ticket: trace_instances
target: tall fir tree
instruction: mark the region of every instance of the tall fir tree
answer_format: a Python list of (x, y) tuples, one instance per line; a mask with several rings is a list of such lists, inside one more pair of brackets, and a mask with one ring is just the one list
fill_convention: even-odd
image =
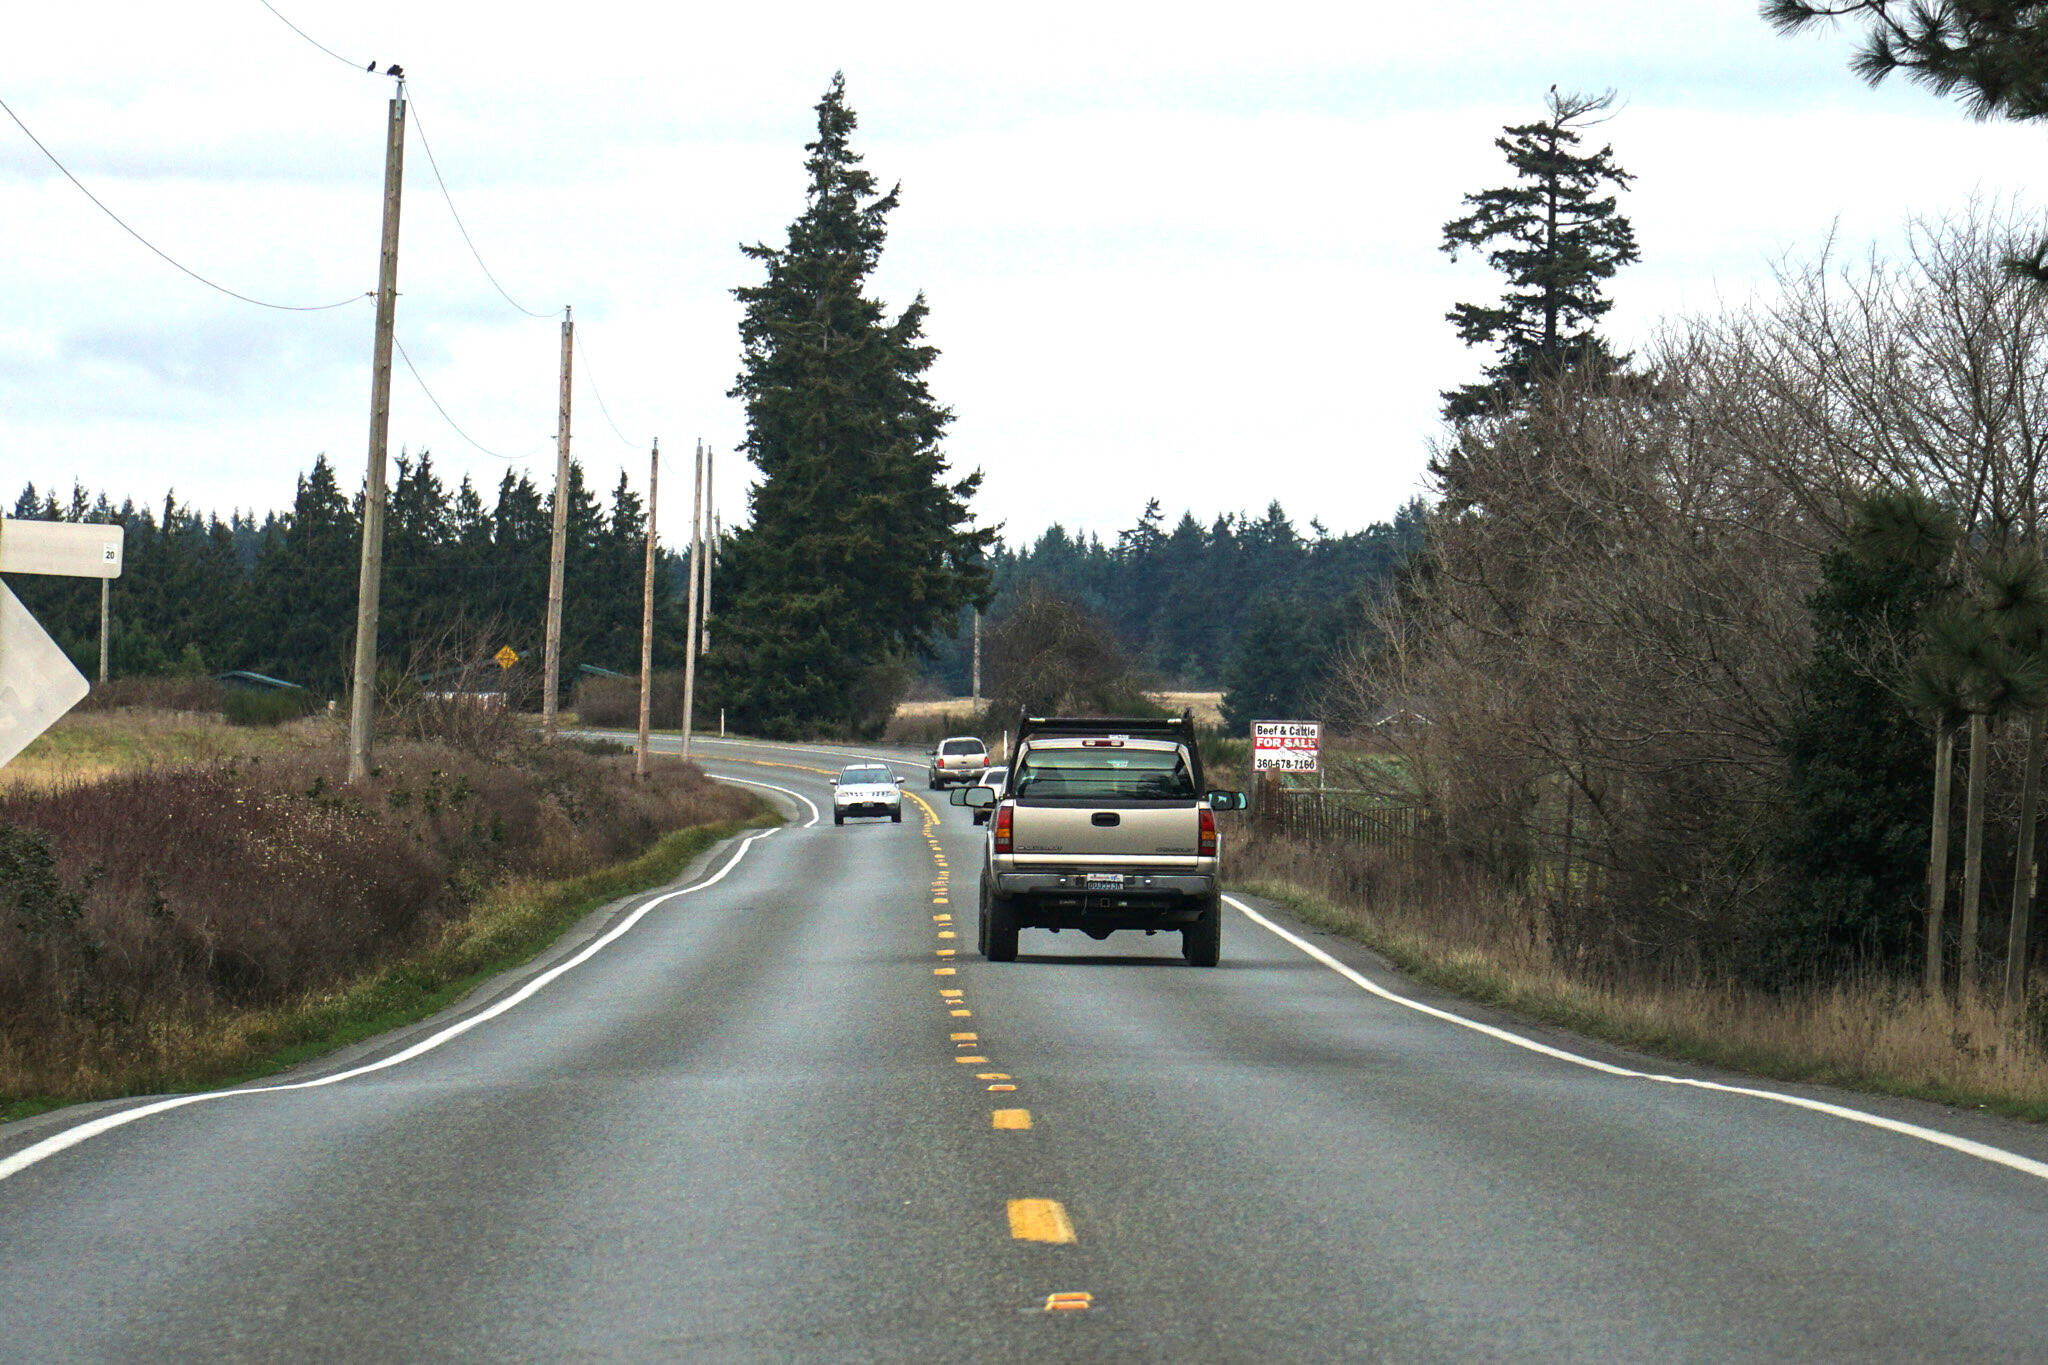
[(921, 294), (893, 320), (864, 289), (879, 261), (898, 190), (881, 194), (850, 143), (857, 119), (846, 101), (843, 77), (837, 74), (817, 107), (817, 137), (808, 145), (806, 203), (782, 248), (759, 244), (742, 248), (766, 273), (762, 283), (734, 290), (743, 306), (741, 371), (731, 394), (745, 401), (748, 426), (743, 448), (762, 476), (750, 494), (751, 524), (730, 539), (715, 665), (720, 699), (741, 726), (781, 736), (823, 729), (851, 733), (877, 730), (894, 704), (880, 678), (908, 675), (906, 663), (989, 591), (986, 557), (996, 532), (975, 528), (967, 502), (981, 482), (978, 473), (953, 481), (940, 443), (952, 414), (930, 394), (926, 377), (937, 353), (922, 335), (928, 308)]
[(1616, 164), (1609, 144), (1590, 154), (1578, 152), (1585, 130), (1598, 124), (1614, 102), (1614, 95), (1559, 94), (1553, 85), (1547, 99), (1548, 117), (1541, 122), (1507, 127), (1495, 142), (1517, 177), (1515, 183), (1464, 197), (1470, 213), (1444, 224), (1442, 249), (1455, 258), (1462, 249), (1481, 252), (1490, 266), (1506, 277), (1507, 286), (1498, 304), (1458, 303), (1447, 316), (1467, 346), (1494, 346), (1498, 354), (1484, 381), (1443, 394), (1446, 418), (1462, 421), (1514, 404), (1540, 378), (1584, 367), (1616, 368), (1620, 363), (1593, 327), (1613, 306), (1602, 290), (1622, 265), (1639, 260), (1631, 224), (1619, 211), (1617, 195), (1633, 178)]

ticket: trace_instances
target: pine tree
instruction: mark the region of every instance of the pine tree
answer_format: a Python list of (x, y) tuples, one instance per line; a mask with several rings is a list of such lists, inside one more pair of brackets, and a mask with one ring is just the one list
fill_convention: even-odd
[(1633, 178), (1615, 163), (1611, 145), (1587, 155), (1577, 152), (1584, 130), (1598, 124), (1615, 99), (1612, 91), (1596, 96), (1561, 94), (1552, 86), (1544, 122), (1506, 127), (1496, 142), (1517, 177), (1517, 183), (1465, 196), (1471, 212), (1444, 225), (1442, 249), (1455, 259), (1460, 249), (1477, 249), (1508, 282), (1498, 305), (1457, 304), (1447, 316), (1467, 346), (1494, 345), (1498, 353), (1483, 382), (1444, 394), (1446, 417), (1459, 422), (1515, 403), (1534, 381), (1581, 367), (1617, 368), (1626, 359), (1614, 357), (1592, 326), (1613, 307), (1601, 290), (1622, 265), (1639, 260), (1630, 221), (1618, 212), (1616, 196), (1602, 189), (1624, 190)]
[(875, 728), (888, 717), (860, 713), (883, 693), (865, 673), (907, 674), (906, 662), (956, 619), (961, 606), (987, 597), (986, 554), (995, 532), (974, 529), (967, 501), (981, 482), (979, 473), (951, 482), (940, 443), (952, 413), (931, 396), (925, 377), (938, 352), (922, 337), (927, 308), (922, 294), (893, 319), (863, 289), (879, 260), (897, 190), (881, 195), (850, 144), (857, 121), (837, 75), (817, 107), (817, 138), (807, 145), (808, 196), (783, 248), (757, 244), (742, 250), (766, 271), (763, 283), (734, 290), (744, 308), (742, 369), (731, 394), (745, 401), (749, 431), (742, 448), (762, 475), (750, 494), (752, 524), (731, 538), (716, 666), (721, 696), (741, 725), (774, 734)]

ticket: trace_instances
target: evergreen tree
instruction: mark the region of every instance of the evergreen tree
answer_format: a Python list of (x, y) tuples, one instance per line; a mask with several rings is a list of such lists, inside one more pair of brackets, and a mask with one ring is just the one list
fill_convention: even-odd
[[(1899, 71), (1941, 96), (1960, 95), (1972, 117), (2032, 121), (2048, 120), (2048, 10), (2039, 4), (1994, 0), (1764, 0), (1765, 18), (1786, 34), (1846, 17), (1868, 20), (1864, 44), (1851, 62), (1852, 70), (1874, 85)], [(2009, 269), (2038, 283), (2048, 284), (2048, 238), (2041, 239), (2026, 256), (2008, 260)]]
[(1630, 221), (1618, 212), (1616, 196), (1602, 189), (1624, 190), (1632, 178), (1615, 163), (1611, 145), (1587, 155), (1576, 151), (1584, 134), (1614, 102), (1613, 92), (1592, 96), (1559, 93), (1552, 86), (1544, 122), (1506, 127), (1496, 142), (1517, 177), (1514, 184), (1466, 196), (1469, 213), (1444, 225), (1442, 249), (1454, 257), (1464, 248), (1483, 252), (1489, 265), (1507, 278), (1507, 288), (1497, 305), (1458, 303), (1447, 316), (1467, 346), (1496, 346), (1498, 359), (1486, 369), (1487, 381), (1444, 394), (1446, 417), (1459, 422), (1516, 402), (1529, 386), (1543, 377), (1588, 365), (1611, 370), (1626, 360), (1614, 357), (1592, 326), (1613, 307), (1601, 290), (1622, 265), (1639, 260)]
[(742, 250), (765, 270), (764, 282), (734, 291), (744, 307), (742, 369), (731, 394), (745, 401), (749, 429), (743, 447), (763, 477), (750, 493), (752, 524), (731, 538), (716, 666), (722, 699), (742, 726), (783, 736), (820, 728), (858, 731), (876, 728), (888, 715), (863, 714), (858, 699), (881, 695), (867, 673), (899, 671), (971, 602), (986, 599), (989, 579), (985, 558), (995, 532), (973, 529), (967, 502), (980, 483), (979, 473), (950, 483), (940, 442), (952, 414), (931, 396), (925, 377), (937, 353), (922, 337), (927, 307), (921, 295), (892, 320), (864, 288), (879, 259), (897, 190), (881, 195), (850, 144), (856, 121), (838, 75), (817, 107), (817, 138), (807, 145), (807, 201), (782, 248), (756, 244)]
[(292, 513), (282, 520), (283, 532), (259, 551), (253, 583), (254, 613), (263, 625), (254, 665), (263, 671), (322, 690), (338, 690), (352, 663), (361, 533), (358, 511), (340, 489), (330, 463), (322, 454), (308, 474), (299, 478)]
[(1926, 728), (1911, 705), (1907, 668), (1929, 617), (1952, 588), (1943, 569), (1955, 534), (1944, 512), (1916, 493), (1890, 492), (1874, 495), (1859, 511), (1848, 542), (1825, 556), (1820, 585), (1809, 600), (1815, 640), (1786, 742), (1788, 813), (1779, 855), (1790, 880), (1785, 902), (1761, 920), (1755, 964), (1768, 981), (1810, 979), (1856, 965), (1901, 965), (1913, 952), (1919, 901), (1926, 887), (1928, 813), (1935, 784)]

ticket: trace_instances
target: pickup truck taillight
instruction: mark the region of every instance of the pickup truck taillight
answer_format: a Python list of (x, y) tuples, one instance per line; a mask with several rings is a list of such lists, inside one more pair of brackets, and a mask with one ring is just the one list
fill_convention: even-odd
[(993, 821), (993, 848), (995, 853), (1000, 855), (1012, 853), (1013, 832), (1013, 806), (1006, 802), (998, 807)]
[(1199, 855), (1205, 857), (1216, 857), (1218, 844), (1217, 824), (1213, 810), (1205, 806), (1200, 811)]

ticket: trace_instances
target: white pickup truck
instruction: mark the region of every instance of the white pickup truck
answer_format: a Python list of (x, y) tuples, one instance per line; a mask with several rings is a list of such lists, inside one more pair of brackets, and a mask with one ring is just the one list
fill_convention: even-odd
[(1021, 717), (1006, 788), (974, 787), (954, 791), (952, 804), (991, 811), (980, 882), (979, 947), (990, 961), (1014, 961), (1023, 927), (1076, 928), (1099, 940), (1120, 929), (1181, 932), (1183, 954), (1193, 966), (1216, 966), (1220, 958), (1221, 849), (1216, 814), (1246, 807), (1243, 792), (1205, 790), (1193, 717), (1168, 719)]

